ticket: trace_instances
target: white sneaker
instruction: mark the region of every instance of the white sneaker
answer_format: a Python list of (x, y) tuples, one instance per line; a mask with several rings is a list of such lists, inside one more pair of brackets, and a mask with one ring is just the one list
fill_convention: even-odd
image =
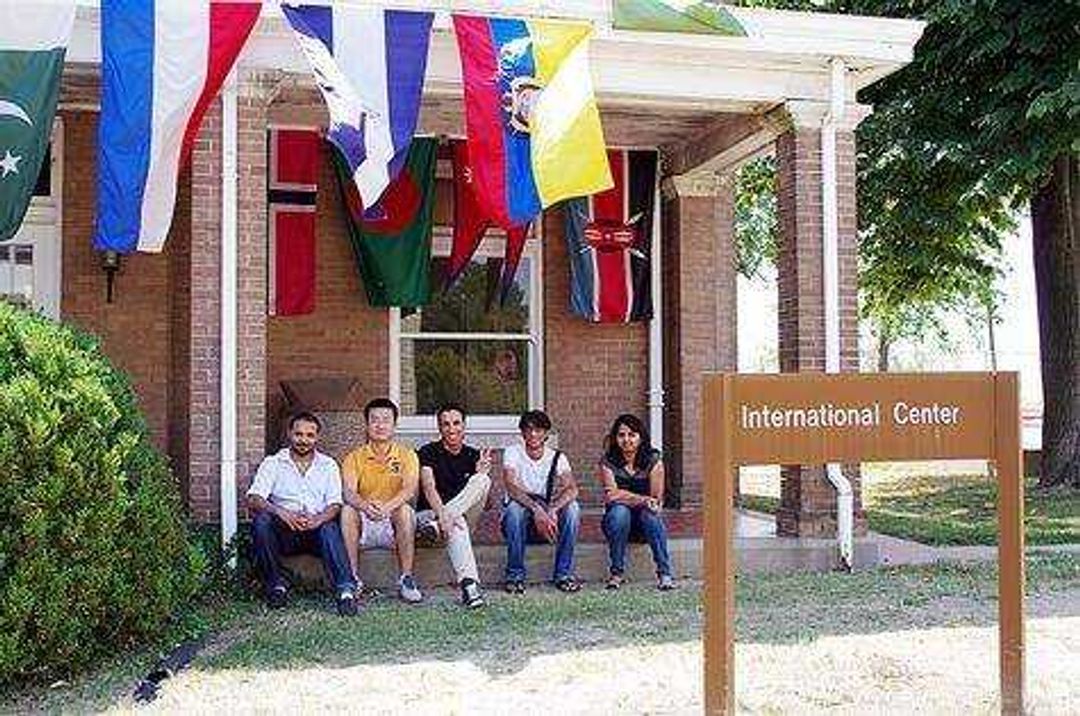
[(418, 588), (414, 578), (411, 574), (403, 574), (399, 579), (399, 593), (401, 598), (408, 603), (417, 603), (423, 600), (423, 596)]

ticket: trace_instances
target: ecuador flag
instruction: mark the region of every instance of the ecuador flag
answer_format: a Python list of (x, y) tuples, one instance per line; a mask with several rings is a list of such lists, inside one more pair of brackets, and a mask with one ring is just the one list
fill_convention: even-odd
[(521, 226), (535, 218), (542, 209), (567, 198), (594, 194), (612, 187), (600, 118), (593, 92), (588, 57), (588, 41), (592, 28), (587, 24), (531, 19), (527, 20), (455, 15), (454, 24), (462, 65), (465, 90), (467, 136), (474, 183), (479, 200), (487, 205), (490, 214), (501, 227)]

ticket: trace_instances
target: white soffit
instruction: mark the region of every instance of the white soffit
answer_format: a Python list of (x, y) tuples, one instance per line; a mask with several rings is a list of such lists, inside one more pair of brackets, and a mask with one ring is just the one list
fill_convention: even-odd
[[(461, 93), (461, 75), (455, 40), (449, 26), (448, 13), (456, 11), (513, 16), (541, 16), (588, 20), (597, 28), (591, 51), (596, 90), (602, 104), (693, 108), (705, 111), (759, 111), (789, 99), (827, 100), (829, 96), (828, 58), (841, 56), (850, 69), (848, 95), (908, 63), (925, 24), (917, 21), (730, 7), (749, 32), (749, 37), (734, 37), (617, 31), (612, 28), (609, 0), (403, 0), (381, 3), (368, 0), (352, 0), (352, 4), (436, 10), (438, 14), (424, 90), (432, 94)], [(239, 61), (240, 66), (308, 75), (309, 70), (275, 1), (264, 2), (263, 16)], [(100, 64), (98, 0), (80, 0), (68, 61), (72, 64)]]

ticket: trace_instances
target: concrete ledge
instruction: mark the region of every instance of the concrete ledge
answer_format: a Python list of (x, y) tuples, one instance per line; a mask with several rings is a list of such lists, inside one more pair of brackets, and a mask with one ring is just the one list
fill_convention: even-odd
[[(837, 569), (839, 565), (835, 541), (824, 539), (736, 538), (735, 545), (738, 572), (742, 574), (812, 571), (822, 572)], [(398, 573), (395, 554), (385, 550), (371, 550), (360, 553), (360, 575), (366, 584), (388, 591), (395, 587)], [(444, 548), (417, 548), (414, 571), (421, 586), (453, 584), (453, 577)], [(703, 559), (701, 539), (669, 539), (669, 549), (677, 578), (701, 579)], [(608, 575), (608, 545), (601, 543), (584, 543), (577, 546), (575, 553), (577, 576), (587, 582), (602, 582)], [(490, 586), (502, 584), (507, 549), (502, 545), (475, 545), (475, 552), (483, 583)], [(555, 549), (550, 545), (530, 545), (525, 553), (529, 582), (542, 582), (550, 579)], [(645, 544), (631, 544), (629, 549), (627, 578), (636, 581), (653, 581), (655, 570), (649, 549)], [(284, 563), (298, 581), (326, 584), (320, 560), (310, 556), (285, 558)], [(881, 558), (877, 541), (859, 538), (855, 544), (855, 567), (862, 568), (877, 565)]]

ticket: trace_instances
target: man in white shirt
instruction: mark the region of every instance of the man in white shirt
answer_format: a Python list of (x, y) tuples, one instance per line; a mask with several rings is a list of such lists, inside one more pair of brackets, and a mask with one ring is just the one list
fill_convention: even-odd
[(319, 555), (337, 592), (337, 610), (343, 616), (355, 616), (358, 610), (355, 594), (356, 586), (349, 564), (338, 520), (343, 500), (341, 477), (337, 463), (330, 457), (316, 450), (320, 427), (319, 418), (306, 411), (292, 416), (289, 422), (290, 446), (264, 458), (247, 493), (248, 505), (254, 514), (252, 528), (255, 563), (262, 579), (268, 604), (272, 608), (284, 606), (287, 601), (287, 587), (281, 573), (280, 557), (305, 553)]
[(508, 546), (505, 589), (510, 594), (524, 594), (526, 571), (524, 560), (526, 544), (546, 541), (556, 545), (553, 582), (563, 592), (577, 592), (581, 587), (573, 573), (575, 544), (580, 520), (580, 509), (577, 501), (578, 488), (566, 455), (545, 445), (551, 426), (550, 418), (542, 411), (532, 410), (523, 414), (518, 422), (523, 441), (511, 445), (504, 451), (503, 466), (508, 500), (502, 518), (502, 530)]

